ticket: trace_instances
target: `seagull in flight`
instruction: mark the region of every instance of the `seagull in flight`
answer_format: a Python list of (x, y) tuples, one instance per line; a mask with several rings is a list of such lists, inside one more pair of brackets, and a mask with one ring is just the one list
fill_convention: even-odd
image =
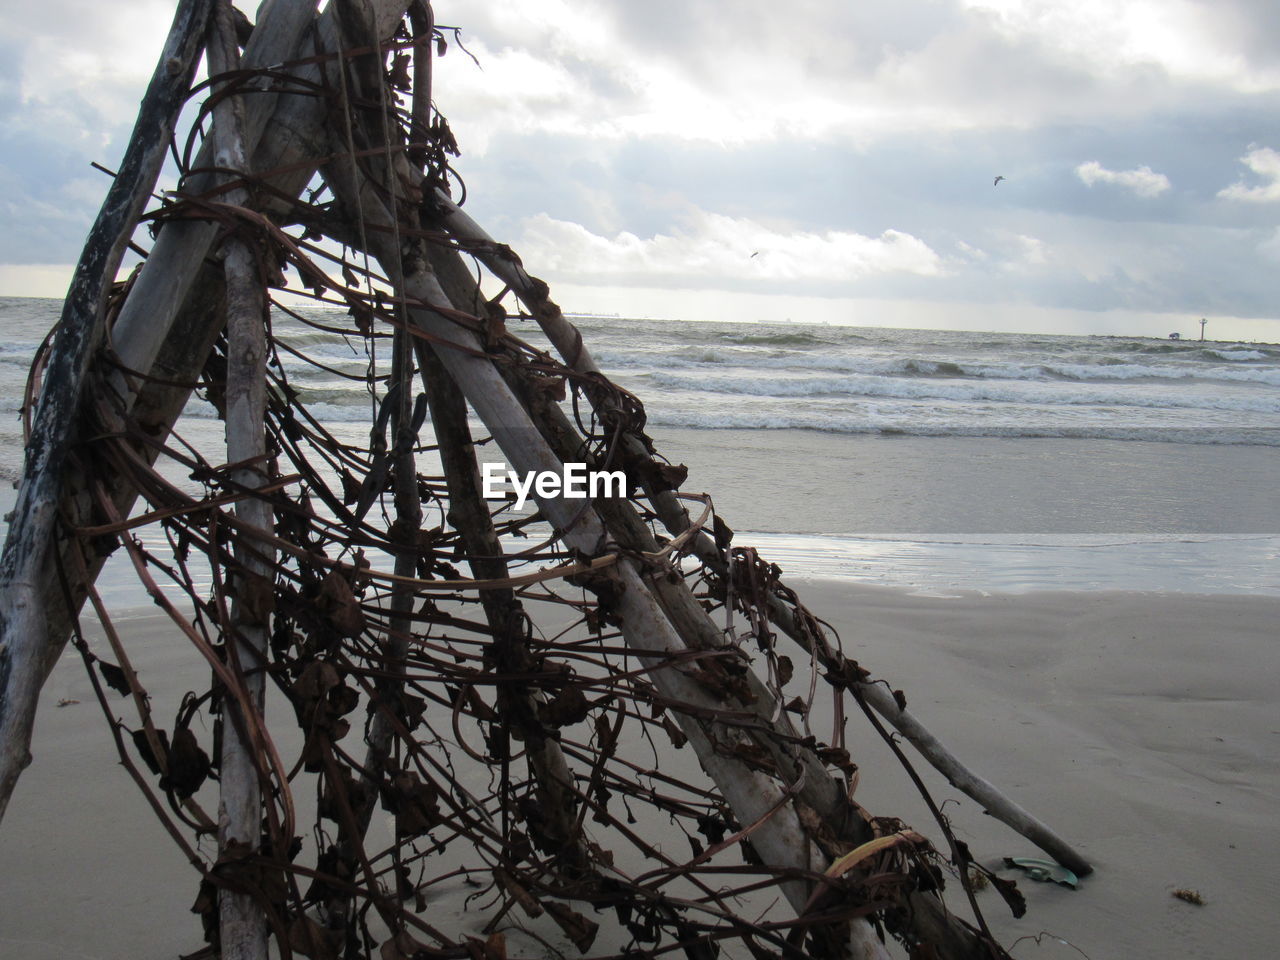
[(999, 175), (994, 178), (993, 186), (997, 186), (1001, 181), (1007, 179), (1003, 175)]

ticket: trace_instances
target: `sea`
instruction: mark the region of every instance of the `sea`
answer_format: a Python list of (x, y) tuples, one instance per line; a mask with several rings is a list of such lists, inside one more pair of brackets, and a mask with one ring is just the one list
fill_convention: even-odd
[[(684, 492), (708, 494), (741, 543), (778, 563), (789, 579), (834, 579), (938, 595), (1100, 589), (1280, 595), (1280, 344), (1129, 337), (911, 330), (861, 326), (695, 322), (577, 314), (573, 319), (601, 369), (642, 401), (658, 452), (690, 468)], [(360, 438), (370, 419), (373, 401), (364, 387), (333, 372), (360, 374), (372, 361), (367, 343), (277, 317), (274, 326), (280, 339), (321, 359), (329, 372), (284, 355), (285, 370), (309, 410), (338, 433)], [(59, 301), (0, 297), (0, 474), (9, 503), (21, 464), (21, 411), (30, 360), (60, 312)], [(202, 447), (219, 443), (221, 427), (210, 409), (196, 402), (179, 426)], [(537, 347), (547, 347), (533, 323), (511, 320), (508, 327)], [(314, 318), (330, 322), (342, 315), (311, 307)]]

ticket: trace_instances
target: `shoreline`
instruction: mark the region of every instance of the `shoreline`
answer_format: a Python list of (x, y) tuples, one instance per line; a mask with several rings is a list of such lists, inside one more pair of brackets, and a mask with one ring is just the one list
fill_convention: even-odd
[[(1019, 879), (1030, 910), (1015, 922), (991, 889), (978, 899), (1002, 943), (1049, 930), (1092, 957), (1264, 956), (1278, 931), (1269, 911), (1280, 885), (1272, 865), (1280, 853), (1273, 812), (1280, 797), (1280, 646), (1274, 638), (1280, 598), (1142, 594), (1108, 591), (927, 597), (888, 587), (810, 581), (798, 584), (802, 601), (839, 630), (845, 653), (906, 694), (910, 709), (972, 768), (1063, 835), (1097, 866), (1078, 891)], [(173, 957), (200, 945), (199, 921), (188, 912), (197, 880), (120, 765), (74, 650), (60, 662), (42, 696), (31, 768), (23, 775), (0, 833), (0, 862), (24, 865), (0, 875), (0, 945), (28, 960), (64, 957), (122, 960), (138, 956)], [(850, 747), (862, 770), (857, 799), (875, 814), (899, 817), (938, 840), (936, 832), (889, 753), (857, 714), (849, 720)], [(922, 763), (917, 767), (979, 862), (996, 867), (1004, 856), (1038, 856), (1040, 851), (979, 810)], [(137, 667), (154, 678), (204, 682), (198, 663), (189, 674), (190, 652), (176, 644), (153, 607), (121, 612)], [(1015, 957), (1079, 957), (1075, 949), (1044, 937), (1040, 946), (1021, 942)], [(1172, 898), (1175, 887), (1198, 889), (1207, 901), (1202, 908)], [(963, 897), (953, 882), (951, 906), (961, 910)], [(81, 701), (59, 709), (59, 698)]]
[(1218, 596), (1260, 595), (1280, 597), (1280, 581), (1274, 573), (1280, 560), (1280, 535), (1118, 533), (1110, 536), (1090, 535), (1014, 534), (846, 537), (775, 534), (744, 531), (735, 535), (734, 545), (757, 547), (761, 556), (780, 567), (789, 583), (815, 582), (900, 589), (916, 596), (946, 597), (1108, 591), (1161, 595)]

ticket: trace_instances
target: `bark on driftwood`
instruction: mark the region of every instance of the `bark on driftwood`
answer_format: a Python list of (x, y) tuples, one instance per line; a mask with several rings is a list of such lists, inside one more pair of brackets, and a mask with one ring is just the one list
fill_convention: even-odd
[[(264, 702), (270, 608), (263, 600), (273, 590), (274, 552), (268, 541), (275, 525), (271, 507), (267, 501), (249, 496), (236, 504), (235, 514), (247, 531), (259, 533), (258, 539), (246, 538), (236, 548), (239, 569), (227, 585), (231, 596), (229, 665), (240, 687), (226, 696), (220, 764), (219, 857), (229, 861), (260, 848), (263, 784), (270, 782), (266, 771), (260, 768), (251, 730), (265, 727)], [(222, 244), (227, 300), (226, 450), (229, 463), (236, 465), (228, 479), (238, 490), (251, 491), (264, 486), (268, 473), (264, 419), (266, 400), (266, 308), (262, 263), (250, 243), (233, 231)], [(264, 960), (267, 956), (267, 926), (261, 909), (250, 893), (226, 888), (219, 890), (219, 942), (224, 960)], [(244, 137), (244, 101), (230, 80), (215, 90), (223, 97), (214, 108), (214, 165), (236, 179), (250, 176)], [(230, 0), (217, 0), (209, 36), (208, 59), (211, 75), (232, 75), (240, 66)], [(223, 202), (232, 207), (245, 207), (249, 196), (242, 185), (225, 191)]]
[(20, 489), (0, 562), (0, 820), (22, 769), (27, 766), (36, 699), (45, 677), (46, 649), (52, 641), (60, 647), (66, 636), (53, 640), (47, 634), (47, 612), (55, 582), (46, 576), (47, 558), (56, 547), (55, 526), (64, 468), (79, 423), (82, 390), (89, 359), (103, 337), (107, 295), (142, 210), (156, 182), (176, 122), (198, 64), (212, 0), (181, 0), (159, 61), (141, 106), (126, 154), (84, 248), (66, 300), (29, 438)]

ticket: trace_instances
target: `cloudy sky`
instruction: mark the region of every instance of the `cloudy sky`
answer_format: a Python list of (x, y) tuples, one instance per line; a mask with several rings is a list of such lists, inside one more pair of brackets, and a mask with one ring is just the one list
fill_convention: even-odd
[[(1204, 316), (1210, 336), (1280, 340), (1280, 9), (1273, 0), (869, 0), (733, 0), (436, 0), (437, 20), (457, 27), (479, 67), (453, 46), (440, 63), (435, 96), (459, 139), (471, 214), (517, 250), (566, 308), (629, 315), (1039, 331), (1197, 335)], [(0, 21), (0, 293), (58, 295), (106, 184), (88, 161), (115, 164), (172, 11), (166, 0), (97, 4), (52, 0), (42, 5), (6, 4)]]

